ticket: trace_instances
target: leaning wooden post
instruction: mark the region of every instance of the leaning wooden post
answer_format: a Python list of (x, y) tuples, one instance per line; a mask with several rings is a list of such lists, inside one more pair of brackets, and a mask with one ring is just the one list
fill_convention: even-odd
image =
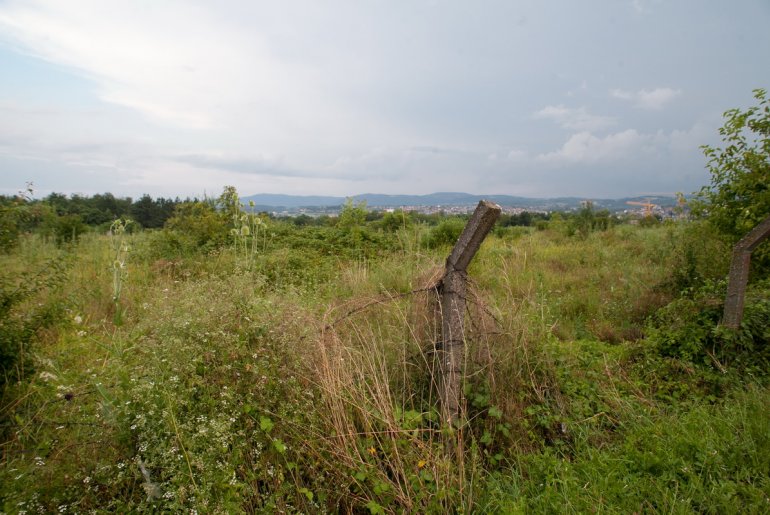
[(460, 401), (462, 370), (464, 359), (464, 322), (467, 281), (467, 267), (499, 216), (501, 209), (497, 204), (481, 200), (471, 218), (465, 227), (447, 260), (445, 273), (438, 286), (441, 297), (442, 327), (442, 340), (437, 350), (437, 354), (441, 376), (440, 393), (443, 420), (451, 424), (457, 420), (460, 412)]
[(751, 252), (763, 241), (770, 236), (770, 215), (746, 235), (735, 246), (733, 252), (729, 274), (728, 287), (724, 306), (723, 325), (729, 328), (737, 330), (740, 326), (742, 319), (744, 307), (745, 293), (748, 281)]

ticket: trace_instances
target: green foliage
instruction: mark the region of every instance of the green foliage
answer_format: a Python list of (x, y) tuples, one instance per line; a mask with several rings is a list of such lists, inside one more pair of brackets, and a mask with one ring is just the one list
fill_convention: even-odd
[(8, 252), (16, 246), (20, 235), (32, 217), (30, 211), (29, 203), (33, 192), (31, 183), (27, 185), (27, 190), (13, 197), (0, 196), (0, 253)]
[(99, 194), (89, 197), (75, 194), (68, 197), (59, 193), (52, 193), (42, 201), (51, 206), (57, 215), (69, 217), (78, 216), (84, 224), (95, 226), (109, 223), (114, 219), (128, 216), (132, 202), (130, 198), (116, 198), (111, 193)]
[(689, 223), (667, 226), (666, 231), (666, 239), (660, 246), (659, 251), (662, 259), (666, 262), (671, 274), (668, 280), (662, 286), (667, 290), (676, 295), (685, 290), (699, 287), (708, 281), (714, 282), (723, 279), (727, 274), (730, 262), (731, 248), (729, 239), (719, 232), (710, 224), (699, 221), (694, 221)]
[(60, 245), (67, 243), (73, 243), (77, 241), (81, 235), (87, 231), (87, 227), (83, 220), (82, 216), (78, 214), (63, 214), (47, 219), (44, 223), (42, 229), (44, 234), (49, 234), (53, 236), (55, 242)]
[(385, 231), (392, 232), (396, 232), (400, 230), (409, 228), (413, 226), (413, 220), (410, 214), (405, 212), (402, 209), (390, 212), (386, 212), (383, 216), (380, 222), (381, 226)]
[(242, 205), (237, 190), (234, 186), (225, 186), (221, 195), (217, 200), (216, 204), (225, 220), (231, 220), (239, 218), (242, 210)]
[(0, 204), (0, 252), (7, 252), (14, 248), (18, 241), (20, 233), (20, 227), (22, 219), (22, 213), (18, 206), (13, 203), (7, 203)]
[(40, 331), (56, 324), (60, 319), (63, 306), (58, 302), (53, 302), (56, 297), (49, 297), (45, 303), (43, 295), (60, 286), (67, 272), (64, 259), (55, 259), (48, 262), (38, 270), (31, 272), (25, 272), (18, 276), (4, 274), (0, 276), (0, 382), (0, 398), (4, 398), (6, 386), (26, 378), (34, 369), (32, 358), (34, 351), (33, 346)]
[(166, 228), (179, 234), (190, 244), (194, 247), (208, 249), (220, 247), (226, 240), (228, 232), (226, 220), (218, 213), (213, 205), (208, 202), (195, 201), (182, 203), (176, 206), (174, 214), (166, 223)]
[(561, 234), (566, 234), (570, 236), (574, 233), (574, 228), (569, 227), (563, 213), (557, 213), (552, 214), (549, 221), (548, 220), (547, 228), (552, 231)]
[[(758, 104), (745, 110), (731, 109), (724, 114), (725, 122), (719, 131), (724, 143), (724, 148), (706, 146), (702, 147), (708, 162), (707, 166), (711, 174), (711, 183), (700, 190), (693, 205), (693, 212), (707, 217), (710, 223), (735, 240), (739, 239), (770, 215), (770, 102), (764, 89), (756, 89), (753, 96)], [(756, 251), (764, 267), (769, 265), (770, 253), (765, 247)]]
[(453, 246), (457, 241), (466, 223), (464, 219), (457, 217), (448, 217), (442, 221), (436, 226), (431, 229), (424, 239), (423, 243), (430, 248), (438, 248), (446, 246)]
[(131, 205), (130, 212), (132, 219), (142, 227), (147, 228), (162, 228), (166, 221), (173, 215), (174, 207), (176, 203), (172, 200), (162, 198), (154, 199), (149, 195), (145, 194)]
[(84, 226), (97, 227), (106, 231), (112, 221), (116, 219), (132, 219), (142, 227), (149, 228), (161, 228), (172, 215), (175, 207), (182, 201), (162, 198), (154, 199), (146, 194), (134, 202), (129, 198), (116, 198), (111, 193), (98, 194), (88, 197), (76, 194), (69, 196), (59, 193), (52, 193), (40, 201), (32, 198), (33, 191), (30, 183), (25, 191), (14, 197), (0, 197), (0, 244), (3, 240), (2, 234), (13, 235), (7, 232), (12, 226), (17, 234), (40, 229), (43, 234), (57, 238), (61, 242), (72, 240), (72, 222), (79, 219)]
[(661, 224), (660, 220), (657, 216), (653, 215), (648, 215), (643, 217), (639, 221), (639, 226), (645, 228), (655, 227)]
[(576, 456), (567, 457), (553, 451), (522, 456), (518, 461), (521, 480), (510, 483), (493, 478), (494, 494), (483, 511), (496, 511), (512, 497), (519, 499), (516, 512), (527, 513), (595, 512), (626, 513), (761, 513), (766, 511), (770, 488), (770, 419), (766, 415), (766, 406), (770, 399), (770, 393), (765, 389), (750, 388), (747, 392), (740, 392), (723, 404), (715, 406), (703, 405), (680, 414), (649, 418), (642, 414), (630, 420), (631, 427), (623, 440), (614, 445), (595, 447), (586, 441), (579, 443)]
[(723, 309), (723, 301), (726, 290), (726, 283), (706, 281), (700, 288), (685, 291), (684, 295), (659, 310), (652, 318), (647, 332), (649, 340), (655, 345), (663, 356), (674, 357), (721, 369), (727, 366), (734, 366), (762, 375), (766, 374), (770, 363), (770, 301), (763, 297), (749, 296), (744, 311), (744, 321), (739, 331), (731, 331), (719, 325)]
[(336, 226), (341, 229), (348, 231), (353, 231), (361, 228), (366, 221), (367, 211), (365, 202), (355, 203), (353, 202), (352, 198), (348, 198), (342, 208)]
[(585, 239), (591, 232), (598, 231), (604, 231), (611, 227), (613, 223), (613, 219), (608, 210), (595, 211), (593, 202), (589, 201), (585, 201), (582, 208), (575, 214), (570, 217), (568, 223), (568, 232), (571, 234), (577, 233), (581, 237)]

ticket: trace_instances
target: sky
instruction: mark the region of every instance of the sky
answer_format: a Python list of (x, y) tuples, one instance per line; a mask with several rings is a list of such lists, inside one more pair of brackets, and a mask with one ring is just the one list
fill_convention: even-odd
[(770, 0), (506, 0), (452, 1), (432, 0), (138, 1), (84, 0), (0, 0), (0, 194), (14, 194), (32, 181), (37, 198), (53, 192), (158, 197), (217, 195), (225, 185), (235, 185), (242, 196), (259, 193), (344, 196), (366, 193), (423, 194), (442, 191), (546, 197), (614, 198), (696, 191), (710, 180), (700, 145), (718, 145), (724, 111), (753, 105), (753, 88), (770, 88)]

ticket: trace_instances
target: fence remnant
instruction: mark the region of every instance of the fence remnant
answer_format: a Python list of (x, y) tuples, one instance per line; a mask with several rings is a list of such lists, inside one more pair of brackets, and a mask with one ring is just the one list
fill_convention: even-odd
[(467, 268), (485, 238), (494, 225), (502, 210), (497, 204), (482, 199), (475, 210), (446, 261), (445, 273), (435, 289), (440, 296), (441, 324), (441, 340), (437, 346), (436, 352), (441, 379), (439, 386), (443, 420), (451, 424), (457, 420), (460, 412), (460, 396), (462, 384), (462, 370), (464, 359), (464, 323), (467, 282)]
[(743, 237), (734, 247), (730, 268), (727, 292), (724, 306), (723, 325), (729, 328), (737, 330), (740, 326), (743, 314), (745, 295), (748, 279), (751, 253), (761, 242), (770, 236), (770, 215)]

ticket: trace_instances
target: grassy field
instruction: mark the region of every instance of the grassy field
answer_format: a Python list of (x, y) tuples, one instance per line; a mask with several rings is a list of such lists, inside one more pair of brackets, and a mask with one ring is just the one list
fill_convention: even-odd
[(2, 336), (16, 345), (15, 366), (7, 371), (2, 403), (1, 506), (6, 513), (175, 512), (184, 513), (281, 512), (426, 513), (584, 513), (766, 513), (770, 508), (770, 393), (767, 383), (768, 331), (768, 282), (756, 281), (749, 296), (746, 331), (737, 336), (724, 335), (716, 324), (730, 248), (704, 228), (688, 222), (646, 228), (627, 224), (581, 234), (558, 226), (498, 228), (486, 241), (470, 268), (463, 414), (456, 427), (440, 424), (432, 371), (436, 330), (430, 289), (440, 277), (450, 246), (441, 244), (438, 228), (414, 223), (390, 231), (370, 223), (331, 228), (301, 227), (272, 219), (239, 232), (223, 247), (194, 246), (172, 231), (82, 235), (77, 242), (61, 245), (30, 234), (0, 260), (2, 275)]

